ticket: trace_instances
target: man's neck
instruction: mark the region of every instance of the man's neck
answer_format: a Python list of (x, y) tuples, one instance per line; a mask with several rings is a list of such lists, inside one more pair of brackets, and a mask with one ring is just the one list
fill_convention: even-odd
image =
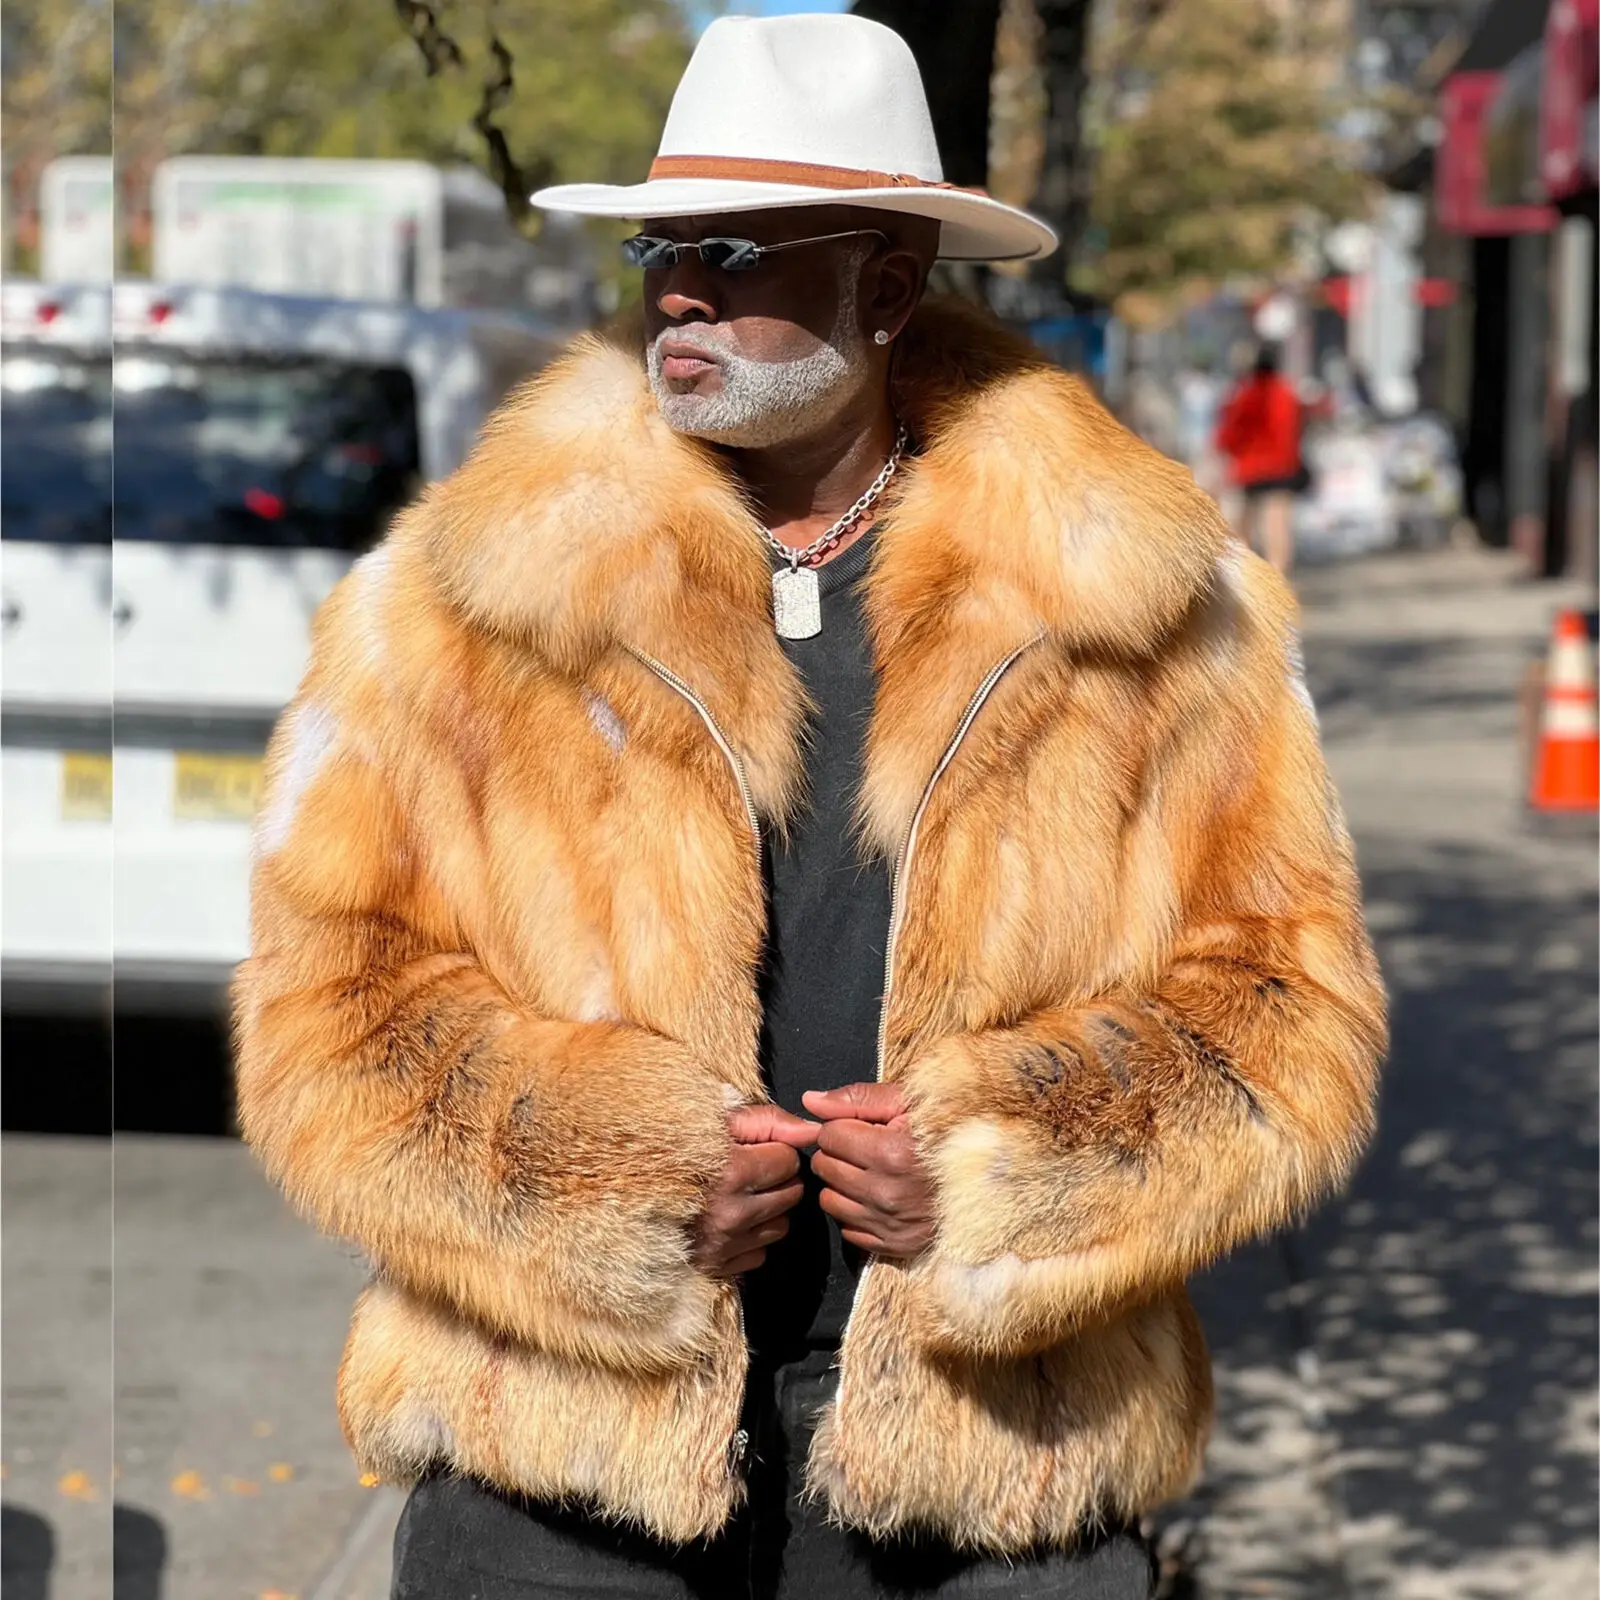
[[(751, 494), (759, 513), (776, 538), (792, 549), (802, 549), (826, 531), (873, 483), (893, 448), (896, 424), (885, 392), (874, 389), (817, 435), (769, 448), (730, 452), (736, 470)], [(870, 515), (823, 560), (835, 558), (870, 526)]]

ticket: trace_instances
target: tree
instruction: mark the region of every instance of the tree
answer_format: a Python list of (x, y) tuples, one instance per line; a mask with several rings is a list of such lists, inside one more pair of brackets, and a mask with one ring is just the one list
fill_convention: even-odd
[(1046, 289), (1065, 284), (1087, 212), (1086, 166), (1082, 146), (1093, 0), (959, 0), (947, 5), (928, 5), (925, 0), (858, 0), (854, 11), (892, 26), (908, 41), (922, 72), (948, 181), (986, 187), (1009, 202), (1029, 207), (1055, 227), (1063, 242), (1062, 251), (1028, 266), (1028, 275)]
[(646, 168), (689, 49), (687, 26), (673, 0), (453, 0), (449, 7), (407, 4), (401, 26), (393, 0), (204, 0), (118, 0), (117, 158), (129, 210), (141, 203), (154, 164), (180, 153), (391, 158), (477, 164), (497, 176), (490, 130), (502, 140), (518, 186), (580, 178), (635, 182)]
[(203, 10), (186, 0), (117, 0), (114, 9), (116, 68), (114, 90), (115, 152), (122, 237), (119, 268), (142, 271), (148, 268), (150, 174), (168, 154), (227, 152), (226, 121), (236, 102), (222, 90), (231, 79), (242, 101), (253, 70), (252, 46), (264, 47), (250, 9), (234, 0), (210, 0)]
[(984, 186), (988, 179), (991, 84), (1001, 0), (950, 0), (943, 4), (930, 4), (925, 0), (858, 0), (853, 12), (890, 27), (907, 41), (922, 73), (946, 180), (962, 186)]
[(37, 270), (37, 188), (42, 169), (57, 156), (111, 153), (112, 18), (109, 0), (81, 0), (71, 7), (48, 0), (9, 0), (0, 10), (0, 48), (5, 68), (0, 77), (0, 151), (4, 161), (5, 267), (27, 272)]
[(1027, 206), (1037, 190), (1043, 159), (1047, 98), (1039, 57), (1040, 26), (1034, 0), (1003, 0), (991, 79), (988, 189), (998, 200), (1018, 206)]
[(1099, 284), (1139, 321), (1157, 318), (1186, 292), (1237, 278), (1271, 280), (1291, 270), (1309, 229), (1362, 212), (1367, 190), (1350, 150), (1335, 131), (1348, 103), (1341, 90), (1344, 39), (1313, 5), (1287, 9), (1275, 0), (1171, 0), (1153, 18), (1124, 11), (1107, 30), (1098, 64), (1105, 85), (1092, 213), (1106, 236), (1103, 256), (1094, 265)]
[(1088, 168), (1083, 149), (1084, 114), (1089, 84), (1089, 44), (1094, 0), (1034, 0), (1038, 21), (1038, 55), (1044, 87), (1045, 101), (1041, 165), (1031, 209), (1055, 229), (1063, 244), (1058, 255), (1032, 263), (1029, 274), (1040, 283), (1064, 284), (1082, 244), (1089, 203)]

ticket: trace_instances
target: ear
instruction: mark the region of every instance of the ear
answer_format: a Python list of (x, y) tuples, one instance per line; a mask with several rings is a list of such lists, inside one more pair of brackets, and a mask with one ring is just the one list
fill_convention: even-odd
[(893, 337), (897, 336), (920, 300), (925, 278), (924, 264), (914, 251), (891, 244), (883, 253), (870, 258), (863, 279), (862, 317), (868, 331), (885, 330)]

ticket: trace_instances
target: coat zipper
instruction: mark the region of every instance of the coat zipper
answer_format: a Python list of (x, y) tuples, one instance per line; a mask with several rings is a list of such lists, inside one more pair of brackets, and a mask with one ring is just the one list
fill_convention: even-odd
[(917, 834), (935, 786), (955, 755), (988, 697), (1001, 678), (1019, 657), (1044, 637), (1043, 630), (1017, 647), (990, 670), (971, 696), (952, 736), (925, 785), (909, 825), (902, 839), (891, 878), (891, 908), (885, 948), (884, 981), (877, 1038), (876, 1077), (881, 1082), (884, 1075), (890, 998), (893, 983), (896, 947), (904, 911), (906, 874)]
[[(885, 947), (884, 986), (880, 1009), (876, 1057), (876, 1078), (883, 1081), (888, 1023), (897, 942), (905, 907), (907, 875), (916, 837), (935, 786), (954, 757), (991, 692), (1016, 660), (1046, 636), (1042, 629), (995, 664), (972, 693), (953, 734), (925, 785), (899, 848), (891, 878), (891, 907)], [(742, 761), (704, 703), (683, 679), (654, 657), (629, 645), (627, 652), (681, 696), (694, 708), (729, 764), (739, 789), (753, 838), (759, 879), (763, 857), (759, 818)], [(869, 1259), (859, 1277), (846, 1332), (853, 1317), (871, 1267)], [(742, 1297), (736, 1297), (742, 1338), (746, 1333)]]
[[(763, 851), (759, 817), (743, 763), (702, 700), (684, 680), (659, 660), (631, 646), (624, 646), (628, 653), (688, 702), (697, 713), (727, 761), (735, 779), (744, 807), (754, 846), (758, 891), (762, 893)], [(730, 1438), (729, 1454), (735, 1462), (742, 1463), (749, 1446), (749, 1434), (741, 1426)], [(736, 1284), (734, 1290), (741, 1340), (748, 1347), (747, 1328), (742, 1296)]]
[(624, 646), (627, 652), (687, 701), (698, 714), (730, 766), (741, 796), (754, 843), (759, 879), (763, 863), (763, 853), (759, 817), (743, 763), (702, 700), (684, 680), (659, 660), (631, 646)]
[[(884, 979), (877, 1040), (876, 1079), (881, 1082), (884, 1076), (889, 1012), (894, 976), (896, 950), (905, 908), (907, 875), (917, 835), (936, 784), (950, 764), (991, 692), (1017, 659), (1045, 637), (1044, 629), (1013, 649), (990, 669), (972, 694), (945, 749), (929, 777), (899, 847), (891, 877), (891, 907), (885, 946)], [(847, 1333), (872, 1265), (871, 1258), (862, 1266), (845, 1331)]]

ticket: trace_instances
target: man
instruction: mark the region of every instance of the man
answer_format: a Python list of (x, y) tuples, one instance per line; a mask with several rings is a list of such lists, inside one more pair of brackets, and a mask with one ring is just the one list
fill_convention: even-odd
[(920, 299), (934, 255), (1021, 255), (1050, 247), (1048, 229), (984, 197), (943, 187), (915, 64), (894, 34), (859, 18), (717, 21), (684, 76), (649, 184), (546, 191), (541, 203), (651, 219), (627, 252), (644, 270), (644, 325), (592, 339), (506, 405), (462, 470), (425, 494), (322, 611), (311, 670), (275, 738), (254, 883), (254, 952), (238, 979), (239, 1099), (245, 1133), (297, 1203), (373, 1257), (339, 1377), (342, 1422), (365, 1468), (414, 1488), (395, 1541), (398, 1597), (1051, 1595), (1133, 1600), (1151, 1587), (1138, 1518), (1193, 1479), (1209, 1422), (1209, 1366), (1182, 1280), (1235, 1242), (1282, 1224), (1343, 1178), (1367, 1134), (1384, 1018), (1345, 832), (1324, 771), (1282, 584), (1234, 544), (1188, 475), (1119, 429), (1083, 388), (974, 310)]

